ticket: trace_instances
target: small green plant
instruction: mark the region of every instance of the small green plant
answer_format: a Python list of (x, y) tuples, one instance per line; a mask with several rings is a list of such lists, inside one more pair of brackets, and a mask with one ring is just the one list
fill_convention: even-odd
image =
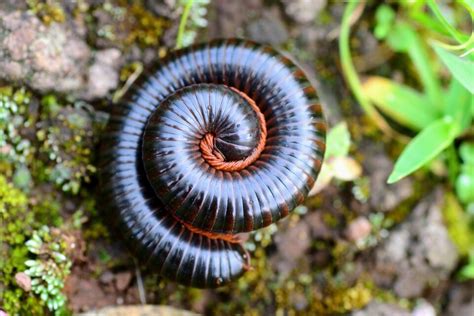
[(37, 0), (27, 0), (26, 2), (30, 11), (38, 17), (44, 24), (49, 25), (54, 22), (62, 23), (66, 20), (66, 16), (62, 7), (60, 1), (52, 0), (47, 1)]
[(94, 23), (90, 23), (90, 32), (102, 42), (107, 42), (115, 47), (117, 46), (125, 50), (135, 46), (142, 47), (155, 47), (159, 45), (164, 31), (170, 24), (168, 20), (164, 17), (157, 16), (145, 8), (143, 0), (130, 1), (126, 0), (106, 1), (100, 1), (95, 5), (91, 5), (86, 1), (80, 1), (74, 1), (76, 4), (75, 11), (85, 11), (92, 16), (100, 15), (104, 17), (104, 22), (97, 25)]
[(90, 181), (91, 174), (96, 173), (96, 168), (91, 162), (93, 154), (92, 148), (95, 141), (93, 114), (95, 113), (92, 109), (88, 109), (84, 104), (77, 103), (73, 106), (61, 104), (53, 95), (44, 96), (41, 102), (43, 112), (41, 118), (43, 119), (38, 123), (39, 129), (36, 133), (37, 140), (41, 143), (38, 150), (42, 162), (48, 162), (46, 168), (42, 168), (45, 178), (52, 182), (63, 191), (78, 194), (82, 184)]
[(468, 258), (468, 263), (460, 270), (459, 275), (459, 276), (461, 280), (474, 279), (474, 251), (472, 252), (471, 252)]
[(181, 17), (177, 36), (176, 45), (177, 49), (191, 45), (194, 41), (197, 34), (197, 29), (207, 26), (207, 21), (205, 17), (207, 13), (207, 6), (211, 0), (180, 0), (179, 4), (182, 8), (183, 11)]
[[(353, 1), (346, 6), (341, 29), (341, 35), (339, 41), (344, 74), (359, 103), (376, 124), (392, 136), (397, 134), (387, 122), (385, 118), (389, 118), (400, 126), (405, 127), (417, 134), (406, 146), (396, 162), (394, 168), (386, 182), (393, 183), (425, 166), (430, 166), (433, 160), (443, 161), (446, 168), (448, 177), (460, 201), (466, 205), (468, 210), (474, 208), (474, 146), (471, 140), (474, 132), (472, 124), (474, 116), (474, 33), (465, 34), (460, 31), (455, 19), (448, 20), (442, 12), (450, 12), (452, 17), (456, 17), (455, 9), (466, 9), (472, 20), (474, 16), (474, 5), (472, 1), (462, 0), (444, 6), (442, 10), (434, 0), (423, 1), (402, 1), (396, 13), (390, 5), (382, 4), (376, 9), (374, 36), (382, 41), (396, 53), (409, 57), (408, 67), (399, 70), (414, 76), (416, 82), (402, 83), (379, 76), (370, 76), (362, 83), (359, 79), (352, 62), (349, 46), (350, 19), (362, 3)], [(469, 212), (465, 213), (455, 207), (447, 207), (444, 215), (451, 236), (464, 256), (474, 247), (468, 237), (472, 235), (470, 225)], [(464, 277), (469, 277), (472, 270), (472, 257), (469, 264), (461, 270)], [(457, 204), (452, 199), (449, 192), (447, 198), (451, 206)], [(459, 218), (465, 219), (460, 226)]]
[(19, 287), (15, 279), (15, 275), (25, 269), (25, 262), (28, 257), (28, 250), (25, 245), (25, 240), (36, 223), (34, 215), (27, 207), (27, 196), (6, 179), (3, 175), (0, 175), (0, 283), (0, 305), (5, 311), (11, 315), (39, 315), (43, 314), (43, 307), (40, 300), (35, 296)]
[(464, 142), (460, 147), (459, 151), (462, 162), (460, 169), (459, 175), (456, 180), (456, 192), (460, 200), (465, 204), (472, 203), (470, 206), (472, 212), (474, 212), (474, 151), (474, 143), (470, 142)]
[(334, 178), (341, 181), (353, 181), (360, 177), (362, 173), (362, 168), (356, 160), (349, 156), (349, 152), (351, 143), (351, 136), (346, 123), (345, 122), (341, 122), (331, 128), (327, 135), (327, 145), (325, 153), (325, 160), (322, 167), (315, 186), (314, 186), (309, 195), (315, 194), (324, 188)]
[(467, 212), (464, 209), (460, 202), (452, 192), (446, 192), (444, 200), (443, 213), (443, 218), (450, 237), (454, 244), (455, 244), (458, 251), (462, 256), (467, 256), (470, 252), (474, 251), (474, 247), (473, 243), (474, 237), (474, 222), (472, 216)]
[(65, 256), (66, 246), (62, 240), (59, 231), (52, 231), (46, 226), (44, 226), (33, 233), (32, 238), (25, 243), (30, 253), (37, 255), (37, 259), (28, 260), (24, 263), (28, 268), (25, 272), (31, 279), (32, 291), (39, 296), (42, 301), (44, 301), (49, 310), (57, 314), (61, 314), (65, 307), (66, 301), (65, 295), (61, 293), (64, 286), (64, 280), (69, 275), (72, 262)]
[[(459, 162), (453, 140), (472, 132), (472, 119), (474, 115), (474, 82), (471, 77), (474, 72), (473, 54), (470, 53), (474, 45), (474, 37), (463, 34), (448, 23), (435, 2), (429, 0), (413, 3), (409, 2), (403, 3), (402, 10), (408, 11), (397, 14), (389, 5), (380, 5), (375, 15), (377, 23), (374, 33), (377, 38), (384, 41), (396, 52), (408, 55), (416, 72), (422, 87), (422, 91), (380, 76), (371, 76), (362, 85), (351, 67), (344, 69), (349, 71), (346, 75), (356, 96), (370, 115), (376, 110), (375, 121), (380, 118), (378, 110), (398, 123), (418, 133), (406, 147), (398, 159), (387, 182), (392, 183), (397, 181), (426, 165), (436, 158), (443, 157), (447, 162), (450, 178), (454, 182), (457, 177), (462, 176), (460, 187), (467, 186), (457, 192), (465, 192), (471, 189), (469, 185), (474, 179), (468, 163), (463, 168), (463, 172), (459, 175)], [(346, 33), (341, 33), (341, 57), (346, 59), (346, 63), (352, 66), (350, 58), (347, 54), (348, 38), (348, 20), (357, 5), (352, 3), (347, 6), (343, 28)], [(442, 86), (442, 79), (440, 61), (446, 66), (451, 75), (446, 90)], [(429, 42), (419, 35), (417, 28), (440, 30), (430, 33)], [(441, 38), (460, 42), (458, 46), (442, 43)], [(463, 203), (473, 203), (474, 199), (467, 194), (463, 194)], [(466, 2), (460, 1), (472, 16), (474, 8)], [(403, 14), (416, 17), (416, 21), (421, 21), (421, 25), (416, 25)], [(425, 5), (432, 10), (434, 17), (425, 12)], [(458, 55), (446, 50), (462, 50)], [(382, 119), (382, 126), (387, 122)]]
[(12, 87), (0, 87), (0, 171), (4, 174), (8, 174), (19, 169), (24, 169), (32, 155), (32, 149), (30, 141), (21, 134), (22, 130), (31, 125), (25, 117), (30, 99), (30, 94), (23, 89), (14, 90)]

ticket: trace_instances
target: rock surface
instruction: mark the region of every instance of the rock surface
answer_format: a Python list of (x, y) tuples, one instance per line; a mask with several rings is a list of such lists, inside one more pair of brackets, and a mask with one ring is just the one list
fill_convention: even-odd
[(413, 309), (412, 314), (412, 316), (436, 316), (436, 311), (434, 307), (429, 303), (423, 300)]
[(413, 194), (413, 184), (411, 178), (406, 178), (394, 184), (387, 184), (386, 182), (390, 173), (393, 168), (394, 164), (385, 152), (384, 148), (378, 144), (367, 144), (363, 143), (362, 146), (366, 147), (365, 150), (366, 154), (365, 155), (366, 158), (363, 164), (370, 176), (370, 189), (371, 195), (369, 201), (370, 205), (376, 210), (381, 211), (390, 211)]
[(280, 12), (277, 7), (272, 7), (272, 8), (264, 12), (262, 17), (254, 20), (246, 27), (249, 39), (262, 43), (266, 43), (275, 46), (281, 45), (289, 40), (289, 35), (282, 18)]
[(327, 1), (325, 0), (281, 0), (285, 7), (285, 11), (287, 15), (297, 22), (302, 23), (308, 23), (313, 21), (320, 12), (321, 10), (325, 8)]
[(381, 286), (394, 286), (395, 293), (401, 297), (412, 298), (422, 295), (423, 291), (431, 285), (447, 278), (455, 268), (458, 260), (458, 254), (455, 246), (449, 237), (442, 218), (441, 209), (443, 198), (443, 190), (438, 188), (419, 203), (405, 222), (397, 229), (392, 232), (387, 240), (378, 250), (376, 254), (376, 265), (375, 278)]
[(132, 279), (132, 275), (130, 271), (126, 271), (118, 273), (115, 276), (115, 282), (116, 288), (120, 291), (127, 289)]
[(298, 266), (298, 260), (306, 254), (311, 244), (310, 227), (303, 221), (299, 221), (293, 225), (289, 225), (288, 229), (275, 236), (275, 241), (278, 251), (277, 255), (272, 258), (272, 262), (277, 270), (284, 275), (288, 274)]
[(361, 216), (352, 221), (348, 226), (346, 230), (346, 237), (351, 241), (357, 241), (362, 239), (366, 237), (370, 234), (372, 226), (371, 225), (367, 218)]
[(185, 310), (182, 310), (168, 306), (148, 305), (143, 305), (141, 306), (130, 306), (108, 307), (99, 310), (93, 311), (86, 313), (80, 314), (77, 316), (143, 316), (152, 315), (175, 316), (188, 316), (199, 315)]
[(9, 13), (0, 11), (0, 70), (0, 79), (25, 84), (42, 93), (49, 92), (68, 93), (75, 96), (90, 99), (103, 97), (118, 85), (118, 71), (121, 64), (119, 51), (112, 49), (101, 51), (94, 54), (80, 35), (68, 24), (53, 23), (49, 26), (44, 25), (36, 16), (26, 12), (15, 11)]
[(88, 70), (88, 80), (85, 97), (87, 99), (101, 98), (109, 92), (117, 87), (119, 82), (119, 77), (117, 65), (121, 65), (121, 52), (117, 49), (112, 48), (99, 51), (96, 54), (93, 63)]
[(456, 284), (450, 289), (449, 294), (449, 303), (446, 309), (446, 315), (451, 316), (472, 316), (474, 313), (474, 281), (472, 280), (460, 284)]
[(374, 300), (370, 303), (363, 309), (352, 313), (353, 316), (410, 316), (410, 312), (396, 305), (377, 301)]

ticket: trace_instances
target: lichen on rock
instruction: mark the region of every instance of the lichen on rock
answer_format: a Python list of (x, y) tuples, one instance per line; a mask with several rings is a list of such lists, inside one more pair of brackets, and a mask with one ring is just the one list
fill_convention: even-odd
[[(0, 79), (28, 85), (33, 89), (43, 93), (52, 91), (89, 99), (102, 97), (118, 85), (118, 74), (121, 64), (118, 51), (113, 52), (113, 60), (103, 59), (103, 55), (110, 56), (110, 51), (98, 52), (94, 54), (85, 41), (80, 31), (75, 29), (69, 24), (52, 23), (48, 25), (43, 24), (38, 17), (28, 12), (15, 11), (8, 13), (0, 11), (0, 68), (4, 71), (0, 72)], [(97, 69), (105, 71), (109, 76), (97, 76)], [(95, 86), (99, 88), (90, 89)]]

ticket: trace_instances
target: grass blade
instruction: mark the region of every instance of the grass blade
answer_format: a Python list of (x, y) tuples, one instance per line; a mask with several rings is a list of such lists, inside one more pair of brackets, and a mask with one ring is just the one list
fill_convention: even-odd
[(364, 2), (352, 1), (347, 3), (343, 15), (338, 43), (339, 45), (339, 52), (344, 76), (355, 97), (363, 109), (373, 122), (385, 132), (390, 135), (393, 133), (390, 127), (384, 119), (377, 111), (373, 105), (368, 100), (362, 91), (360, 81), (353, 63), (350, 48), (350, 36), (351, 18), (355, 13), (359, 5), (364, 5)]
[(448, 22), (442, 13), (439, 7), (434, 0), (427, 0), (427, 3), (430, 8), (443, 26), (448, 33), (455, 39), (460, 43), (462, 43), (468, 40), (468, 36), (465, 36), (467, 35), (461, 33)]
[(460, 123), (461, 130), (468, 128), (471, 124), (473, 117), (471, 113), (471, 108), (474, 101), (473, 95), (457, 80), (453, 78), (445, 96), (444, 115), (450, 116), (454, 119)]
[(453, 54), (438, 46), (434, 45), (434, 49), (435, 51), (452, 74), (460, 83), (468, 89), (471, 94), (474, 94), (474, 62), (469, 60), (465, 60)]

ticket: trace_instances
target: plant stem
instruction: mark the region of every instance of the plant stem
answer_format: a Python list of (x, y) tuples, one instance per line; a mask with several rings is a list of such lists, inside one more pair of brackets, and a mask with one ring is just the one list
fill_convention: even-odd
[(456, 181), (456, 180), (459, 173), (459, 163), (454, 145), (455, 144), (451, 144), (446, 150), (446, 156), (448, 168), (448, 178), (453, 187)]
[(389, 135), (393, 135), (393, 132), (382, 116), (377, 111), (365, 96), (362, 90), (361, 83), (357, 75), (352, 59), (350, 51), (350, 27), (351, 17), (354, 13), (358, 5), (364, 5), (364, 2), (358, 1), (350, 1), (346, 6), (342, 19), (339, 40), (339, 46), (341, 63), (344, 75), (344, 76), (354, 95), (361, 106), (367, 114), (374, 122), (376, 125)]
[(428, 5), (445, 29), (453, 38), (461, 44), (465, 42), (467, 40), (465, 35), (457, 31), (446, 19), (443, 15), (438, 6), (434, 0), (427, 0)]
[(178, 49), (182, 48), (183, 44), (183, 38), (186, 26), (186, 25), (190, 11), (194, 2), (194, 0), (188, 0), (185, 5), (183, 11), (183, 13), (180, 20), (179, 26), (176, 43), (176, 49)]

